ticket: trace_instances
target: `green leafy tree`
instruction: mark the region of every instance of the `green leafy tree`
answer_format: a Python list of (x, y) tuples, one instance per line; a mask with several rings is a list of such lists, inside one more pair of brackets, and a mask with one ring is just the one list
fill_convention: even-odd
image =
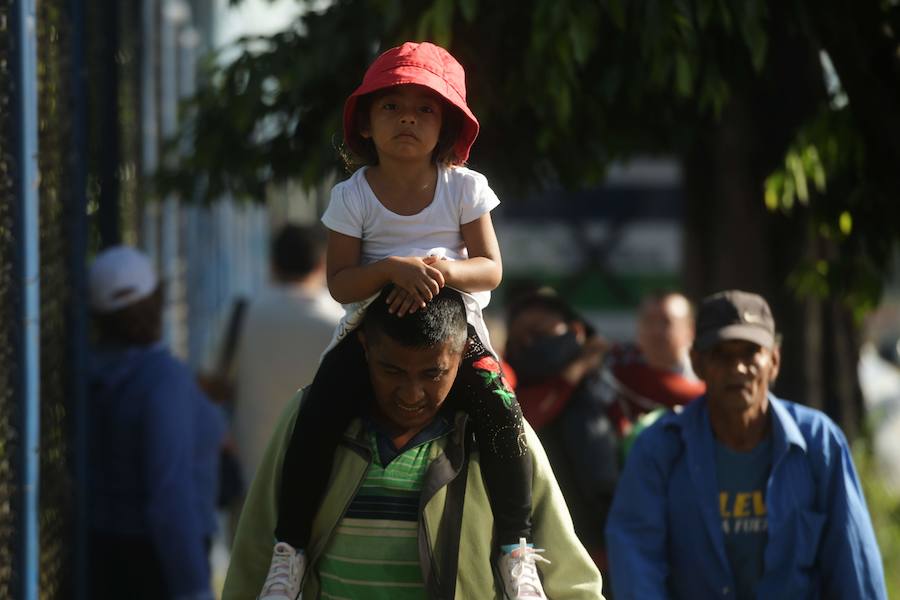
[(900, 231), (900, 62), (898, 55), (900, 8), (893, 0), (730, 0), (522, 0), (515, 2), (468, 0), (337, 0), (323, 9), (307, 11), (287, 32), (243, 41), (238, 59), (213, 71), (194, 101), (192, 126), (185, 131), (195, 152), (162, 178), (163, 186), (179, 188), (185, 196), (213, 200), (225, 191), (259, 200), (270, 182), (295, 178), (311, 184), (341, 166), (339, 156), (341, 103), (379, 51), (409, 39), (430, 39), (447, 47), (466, 66), (470, 101), (484, 126), (469, 162), (509, 193), (555, 184), (576, 187), (599, 183), (611, 161), (646, 152), (668, 153), (680, 157), (685, 170), (686, 287), (694, 296), (730, 286), (755, 289), (770, 298), (785, 334), (786, 368), (778, 385), (785, 395), (827, 408), (852, 435), (859, 420), (860, 397), (855, 377), (858, 317), (875, 304)]

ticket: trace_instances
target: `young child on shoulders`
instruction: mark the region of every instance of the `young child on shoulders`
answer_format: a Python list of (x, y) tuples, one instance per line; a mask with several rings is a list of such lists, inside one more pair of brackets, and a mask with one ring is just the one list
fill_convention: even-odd
[[(329, 230), (327, 262), (328, 286), (334, 298), (345, 305), (346, 314), (322, 360), (302, 407), (283, 463), (275, 548), (268, 578), (259, 597), (263, 600), (295, 600), (300, 593), (313, 520), (329, 480), (332, 454), (351, 419), (368, 413), (372, 395), (364, 369), (366, 361), (355, 331), (367, 306), (388, 283), (395, 287), (387, 299), (392, 313), (409, 314), (425, 306), (444, 285), (463, 291), (470, 325), (468, 342), (452, 396), (471, 416), (500, 548), (498, 567), (510, 599), (545, 599), (535, 562), (542, 559), (531, 545), (531, 458), (525, 440), (521, 409), (502, 375), (481, 312), (502, 277), (501, 257), (490, 213), (500, 202), (484, 176), (464, 166), (480, 126), (466, 102), (464, 69), (446, 50), (430, 43), (406, 43), (379, 55), (345, 104), (343, 122), (345, 146), (362, 166), (347, 180), (336, 185), (322, 220)], [(291, 473), (306, 473), (301, 481)]]

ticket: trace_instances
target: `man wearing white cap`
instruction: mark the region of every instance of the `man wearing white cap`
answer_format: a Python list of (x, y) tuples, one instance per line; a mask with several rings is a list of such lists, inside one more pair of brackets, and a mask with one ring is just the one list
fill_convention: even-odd
[(699, 308), (691, 358), (698, 376), (706, 382), (706, 394), (679, 413), (663, 417), (638, 437), (617, 487), (606, 530), (613, 588), (617, 600), (662, 598), (681, 599), (831, 598), (845, 600), (887, 600), (883, 569), (870, 518), (845, 437), (837, 425), (819, 411), (779, 399), (768, 391), (780, 369), (780, 354), (773, 316), (765, 299), (755, 294), (733, 290), (706, 297)]
[(219, 454), (225, 431), (224, 416), (198, 389), (191, 372), (160, 343), (162, 303), (161, 285), (147, 256), (130, 247), (116, 246), (99, 253), (88, 275), (90, 308), (96, 326), (97, 344), (92, 354), (89, 399), (91, 481), (90, 485), (91, 571), (91, 598), (103, 600), (112, 598), (202, 600), (212, 599), (207, 544), (215, 528), (215, 505)]

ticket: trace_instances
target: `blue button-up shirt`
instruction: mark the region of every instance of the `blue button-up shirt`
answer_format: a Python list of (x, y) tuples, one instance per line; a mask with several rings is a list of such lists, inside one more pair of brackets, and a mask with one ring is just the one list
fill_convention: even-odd
[[(727, 560), (718, 503), (714, 442), (705, 399), (701, 397), (679, 414), (668, 415), (641, 434), (633, 447), (618, 485), (606, 530), (611, 579), (616, 600), (736, 598), (733, 571)], [(755, 595), (760, 599), (887, 599), (881, 559), (866, 505), (845, 437), (839, 428), (821, 412), (769, 396), (773, 461), (767, 484), (768, 539), (764, 556), (764, 570)]]

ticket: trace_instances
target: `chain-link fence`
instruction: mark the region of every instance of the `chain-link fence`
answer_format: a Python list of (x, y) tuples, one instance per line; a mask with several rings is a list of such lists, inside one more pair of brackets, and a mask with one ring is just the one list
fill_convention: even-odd
[(39, 154), (40, 187), (39, 192), (40, 312), (40, 410), (41, 432), (39, 516), (40, 557), (39, 586), (41, 598), (59, 598), (71, 588), (73, 502), (72, 454), (70, 450), (73, 406), (69, 403), (73, 379), (69, 361), (70, 303), (82, 301), (72, 296), (73, 284), (70, 227), (72, 220), (85, 218), (75, 210), (79, 192), (72, 185), (72, 106), (71, 21), (67, 18), (70, 4), (64, 0), (43, 0), (37, 3)]
[[(92, 3), (85, 0), (42, 0), (29, 3), (36, 11), (39, 200), (38, 204), (40, 437), (38, 509), (38, 591), (40, 599), (87, 598), (85, 546), (87, 522), (86, 482), (89, 469), (85, 449), (85, 382), (87, 335), (84, 271), (88, 250), (121, 240), (144, 247), (177, 277), (185, 293), (176, 298), (182, 307), (178, 338), (196, 368), (217, 332), (217, 320), (236, 292), (261, 286), (265, 271), (266, 212), (262, 207), (238, 207), (229, 202), (217, 207), (177, 206), (169, 221), (142, 207), (153, 196), (152, 179), (165, 134), (159, 121), (165, 107), (172, 115), (178, 98), (188, 95), (197, 58), (190, 10), (178, 20), (157, 0), (128, 3)], [(26, 365), (22, 266), (25, 249), (19, 211), (24, 203), (17, 191), (20, 177), (17, 101), (24, 101), (23, 90), (16, 88), (17, 48), (14, 0), (0, 0), (0, 600), (23, 598), (24, 582), (35, 576), (24, 549), (26, 514), (35, 517), (23, 501), (26, 405), (22, 376)], [(198, 0), (189, 4), (201, 15), (213, 10), (214, 2)], [(176, 45), (175, 62), (165, 63), (165, 40)], [(162, 251), (166, 232), (176, 240), (168, 254)], [(172, 85), (176, 93), (164, 107), (161, 102)], [(162, 36), (160, 32), (168, 25), (178, 35)]]
[[(40, 175), (38, 215), (39, 283), (40, 438), (38, 527), (39, 535), (39, 598), (68, 598), (72, 590), (74, 512), (73, 457), (72, 446), (74, 401), (78, 378), (70, 358), (77, 346), (72, 333), (84, 299), (73, 294), (84, 260), (82, 243), (75, 243), (86, 217), (76, 174), (80, 156), (73, 148), (74, 100), (72, 82), (80, 65), (72, 64), (72, 3), (65, 0), (44, 0), (35, 4), (36, 14), (38, 117), (38, 167)], [(24, 101), (22, 90), (16, 87), (17, 48), (14, 3), (10, 0), (0, 0), (0, 598), (17, 598), (22, 592), (25, 562), (22, 552), (23, 521), (21, 456), (25, 441), (22, 417), (25, 409), (20, 374), (24, 361), (21, 348), (23, 316), (21, 274), (16, 267), (22, 263), (25, 232), (19, 229), (19, 210), (23, 201), (15, 187), (22, 170), (16, 155), (18, 148), (16, 103)]]
[(19, 526), (18, 519), (21, 468), (18, 460), (21, 438), (19, 430), (20, 416), (15, 400), (19, 359), (15, 350), (18, 346), (18, 289), (13, 266), (16, 262), (16, 247), (13, 233), (16, 228), (15, 206), (13, 199), (17, 166), (14, 154), (15, 144), (15, 122), (11, 112), (15, 107), (13, 93), (14, 66), (9, 59), (14, 46), (11, 17), (11, 0), (0, 0), (0, 93), (0, 200), (0, 305), (0, 598), (12, 598), (17, 583)]

